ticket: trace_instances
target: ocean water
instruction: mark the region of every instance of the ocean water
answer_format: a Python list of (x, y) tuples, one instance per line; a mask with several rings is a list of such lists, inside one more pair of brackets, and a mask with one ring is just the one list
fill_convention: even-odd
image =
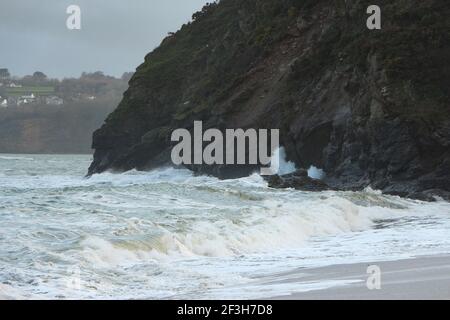
[(88, 179), (84, 178), (91, 156), (24, 155), (0, 155), (0, 297), (16, 298), (69, 299), (162, 299), (263, 298), (347, 284), (339, 281), (306, 282), (279, 281), (290, 271), (311, 267), (345, 263), (397, 259), (450, 252), (450, 204), (442, 201), (428, 203), (385, 195), (370, 189), (360, 192), (324, 192), (318, 193), (270, 189), (259, 175), (223, 182), (213, 177), (193, 176), (190, 171), (165, 168), (149, 172), (105, 173)]

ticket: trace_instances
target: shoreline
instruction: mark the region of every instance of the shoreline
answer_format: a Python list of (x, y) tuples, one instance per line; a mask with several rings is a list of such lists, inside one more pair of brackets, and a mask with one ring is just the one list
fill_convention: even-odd
[[(301, 269), (286, 273), (290, 280), (280, 281), (280, 283), (287, 283), (310, 284), (335, 281), (341, 282), (346, 284), (323, 289), (292, 293), (288, 295), (269, 298), (269, 300), (450, 300), (450, 255), (434, 255), (432, 256), (419, 256), (414, 258), (390, 261), (381, 261), (350, 264), (334, 265), (322, 267)], [(367, 267), (377, 265), (381, 271), (381, 289), (368, 290), (367, 281), (370, 275), (367, 271)]]
[[(293, 271), (276, 274), (276, 278), (285, 280), (278, 280), (272, 279), (271, 284), (282, 284), (297, 285), (306, 289), (304, 291), (268, 298), (262, 300), (401, 300), (450, 300), (450, 255), (434, 255), (432, 256), (419, 256), (414, 258), (397, 260), (333, 265), (321, 267), (302, 268)], [(0, 284), (0, 300), (38, 300), (46, 298), (27, 293), (5, 284)], [(370, 275), (367, 272), (367, 267), (376, 265), (381, 269), (381, 289), (368, 290), (367, 280)]]

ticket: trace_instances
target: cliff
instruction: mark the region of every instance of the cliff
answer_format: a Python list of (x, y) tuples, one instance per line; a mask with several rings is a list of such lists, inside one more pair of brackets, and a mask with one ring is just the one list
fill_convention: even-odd
[[(169, 162), (170, 134), (174, 128), (192, 128), (194, 120), (202, 120), (206, 127), (225, 128), (279, 128), (281, 143), (285, 148), (288, 158), (300, 168), (307, 168), (311, 165), (325, 169), (327, 185), (341, 189), (358, 189), (371, 186), (391, 194), (427, 199), (434, 194), (450, 199), (450, 115), (449, 6), (447, 0), (380, 0), (377, 4), (382, 8), (382, 30), (368, 30), (366, 25), (368, 1), (284, 0), (223, 0), (218, 4), (211, 4), (195, 15), (194, 20), (163, 41), (160, 46), (148, 55), (133, 77), (121, 103), (93, 136), (94, 159), (88, 174), (112, 170), (122, 171), (132, 169), (146, 170)], [(225, 178), (248, 174), (254, 168), (199, 166), (191, 169)]]

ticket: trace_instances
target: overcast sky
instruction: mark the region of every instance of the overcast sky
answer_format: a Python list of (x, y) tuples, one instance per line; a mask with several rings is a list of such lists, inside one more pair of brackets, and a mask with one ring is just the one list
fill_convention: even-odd
[[(0, 0), (0, 68), (9, 68), (11, 74), (21, 76), (40, 70), (50, 77), (78, 77), (82, 71), (90, 72), (99, 70), (118, 77), (127, 71), (134, 71), (138, 65), (142, 63), (145, 55), (157, 46), (169, 32), (178, 30), (182, 24), (189, 21), (193, 13), (201, 8), (209, 0)], [(74, 4), (81, 8), (81, 30), (67, 30), (66, 21), (69, 16), (66, 12), (67, 7)]]

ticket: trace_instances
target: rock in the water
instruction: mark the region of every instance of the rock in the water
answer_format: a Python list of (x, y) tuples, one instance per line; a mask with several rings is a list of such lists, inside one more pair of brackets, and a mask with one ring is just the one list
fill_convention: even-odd
[(331, 189), (327, 184), (320, 180), (313, 179), (309, 177), (306, 170), (297, 170), (296, 172), (289, 174), (280, 176), (280, 175), (267, 176), (265, 178), (268, 183), (269, 187), (276, 188), (293, 188), (297, 190), (308, 191), (323, 191)]

